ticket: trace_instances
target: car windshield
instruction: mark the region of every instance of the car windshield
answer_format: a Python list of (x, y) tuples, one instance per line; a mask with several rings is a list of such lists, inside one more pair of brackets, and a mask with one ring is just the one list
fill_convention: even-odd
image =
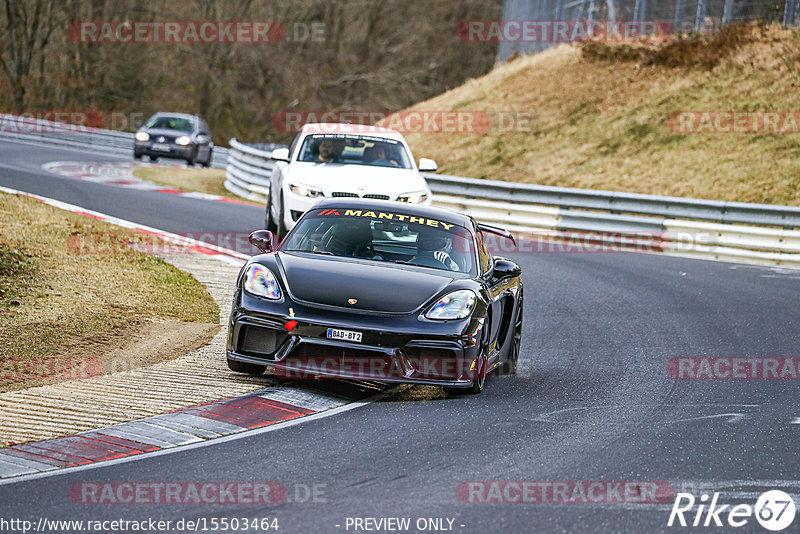
[(332, 134), (315, 134), (305, 137), (298, 160), (302, 162), (355, 164), (391, 168), (412, 169), (411, 160), (406, 149), (402, 143), (393, 139), (364, 135)]
[(192, 132), (194, 129), (194, 122), (190, 119), (177, 117), (163, 116), (154, 116), (145, 124), (145, 128), (150, 129), (160, 129), (175, 130), (185, 132)]
[(433, 218), (411, 216), (397, 212), (363, 209), (316, 209), (310, 211), (301, 219), (281, 246), (282, 252), (298, 252), (364, 259), (381, 262), (417, 265), (436, 269), (468, 274), (474, 277), (477, 270), (477, 261), (471, 233), (466, 228)]

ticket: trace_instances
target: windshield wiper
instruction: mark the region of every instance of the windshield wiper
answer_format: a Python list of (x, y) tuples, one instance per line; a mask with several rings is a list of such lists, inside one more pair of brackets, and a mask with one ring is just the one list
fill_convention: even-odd
[(285, 252), (296, 252), (314, 254), (327, 255), (334, 256), (333, 252), (321, 250), (311, 250), (293, 249), (289, 249), (287, 250), (282, 251)]
[(408, 265), (420, 266), (418, 264), (403, 260), (394, 260), (394, 263)]

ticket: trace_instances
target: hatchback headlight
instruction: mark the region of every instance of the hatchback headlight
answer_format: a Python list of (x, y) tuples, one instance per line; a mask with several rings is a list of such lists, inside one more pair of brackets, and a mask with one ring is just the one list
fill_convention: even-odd
[(416, 191), (402, 194), (398, 196), (397, 200), (402, 202), (406, 202), (414, 204), (421, 204), (425, 202), (428, 197), (427, 192), (423, 191)]
[(268, 268), (260, 264), (254, 263), (247, 267), (243, 283), (244, 290), (249, 293), (269, 299), (274, 300), (279, 299), (281, 295), (279, 286), (274, 276)]
[(143, 131), (137, 131), (135, 135), (135, 139), (138, 141), (148, 141), (150, 137), (149, 134)]
[(183, 146), (185, 146), (191, 143), (191, 139), (187, 136), (179, 136), (175, 141), (176, 144)]
[(474, 309), (477, 299), (475, 293), (470, 290), (459, 290), (450, 293), (442, 298), (430, 308), (425, 317), (429, 319), (440, 320), (449, 320), (462, 319), (468, 317)]
[(309, 186), (302, 184), (289, 184), (289, 188), (291, 192), (301, 196), (309, 197), (314, 198), (324, 196), (323, 192), (321, 189)]

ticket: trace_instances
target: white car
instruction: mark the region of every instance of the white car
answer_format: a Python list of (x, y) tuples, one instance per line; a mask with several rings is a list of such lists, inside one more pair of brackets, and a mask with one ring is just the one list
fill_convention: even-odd
[(276, 165), (270, 177), (270, 187), (265, 222), (266, 228), (282, 236), (292, 228), (301, 215), (323, 197), (356, 197), (408, 202), (427, 205), (431, 203), (431, 191), (421, 172), (432, 172), (438, 169), (436, 162), (422, 157), (417, 167), (406, 141), (398, 131), (371, 126), (367, 127), (345, 124), (306, 124), (294, 139), (289, 148), (277, 148), (271, 153)]

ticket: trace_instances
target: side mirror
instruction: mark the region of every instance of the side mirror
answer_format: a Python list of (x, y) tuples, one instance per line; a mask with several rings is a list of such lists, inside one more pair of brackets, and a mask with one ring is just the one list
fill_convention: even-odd
[(515, 263), (504, 258), (495, 258), (494, 263), (492, 277), (497, 280), (517, 277), (521, 275), (522, 271), (521, 267)]
[(249, 242), (263, 253), (273, 252), (273, 234), (271, 231), (263, 230), (258, 230), (251, 233), (249, 237)]
[(426, 158), (420, 158), (419, 163), (419, 172), (434, 172), (438, 170), (438, 165), (434, 160)]
[(289, 149), (287, 148), (277, 148), (272, 151), (271, 156), (272, 159), (278, 161), (283, 161), (288, 163), (290, 158)]

